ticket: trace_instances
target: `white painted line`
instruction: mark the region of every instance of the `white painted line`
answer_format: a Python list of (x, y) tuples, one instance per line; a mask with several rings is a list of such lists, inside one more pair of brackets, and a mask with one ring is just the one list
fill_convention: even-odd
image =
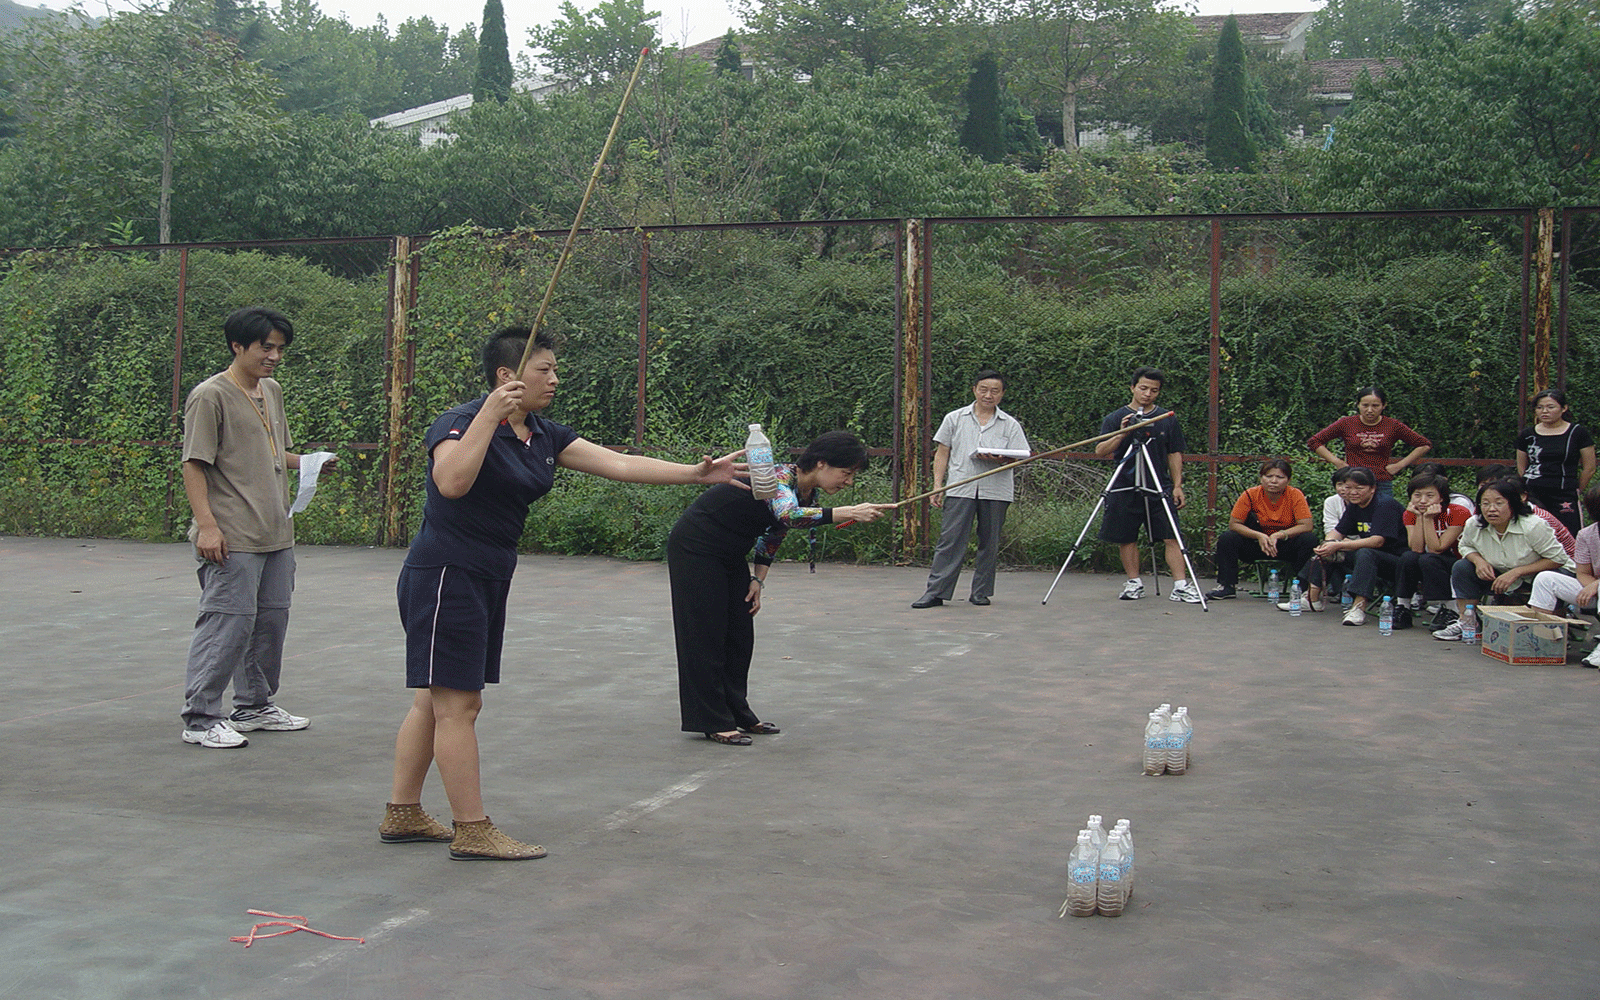
[(616, 830), (626, 825), (698, 790), (714, 774), (714, 769), (697, 773), (648, 797), (623, 808), (612, 814), (604, 824), (606, 830)]
[[(404, 925), (429, 916), (429, 911), (422, 909), (412, 909), (408, 913), (385, 920), (377, 926), (358, 936), (364, 938), (366, 944), (371, 944)], [(342, 948), (331, 948), (295, 966), (296, 969), (311, 970), (316, 969), (330, 962), (347, 957), (354, 953), (354, 949), (347, 947)]]

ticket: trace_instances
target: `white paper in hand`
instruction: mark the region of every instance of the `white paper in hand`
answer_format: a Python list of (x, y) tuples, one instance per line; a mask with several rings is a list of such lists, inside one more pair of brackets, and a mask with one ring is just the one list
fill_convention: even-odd
[(331, 452), (316, 452), (302, 455), (300, 460), (298, 490), (295, 498), (288, 512), (290, 517), (303, 510), (309, 505), (315, 494), (321, 467), (336, 455)]

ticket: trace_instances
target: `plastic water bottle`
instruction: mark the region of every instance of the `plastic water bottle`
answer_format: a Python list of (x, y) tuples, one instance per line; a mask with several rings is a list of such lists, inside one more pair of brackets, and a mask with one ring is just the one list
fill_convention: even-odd
[(1267, 584), (1267, 599), (1274, 605), (1280, 602), (1282, 593), (1279, 572), (1277, 569), (1272, 569)]
[(1120, 916), (1126, 903), (1126, 888), (1124, 880), (1126, 852), (1120, 835), (1114, 835), (1109, 838), (1105, 847), (1099, 852), (1098, 881), (1096, 900), (1096, 908), (1101, 915), (1112, 917)]
[(1131, 831), (1130, 821), (1125, 818), (1118, 818), (1112, 833), (1121, 835), (1126, 853), (1125, 897), (1129, 899), (1133, 896), (1135, 881), (1135, 851)]
[(1303, 596), (1297, 579), (1295, 579), (1291, 586), (1289, 602), (1289, 612), (1292, 617), (1298, 617), (1302, 615)]
[(1344, 579), (1341, 598), (1341, 607), (1347, 611), (1353, 606), (1353, 594), (1351, 588), (1352, 574), (1347, 574)]
[(1148, 776), (1164, 774), (1166, 765), (1165, 742), (1165, 726), (1160, 711), (1149, 713), (1149, 720), (1144, 732), (1143, 774)]
[(777, 495), (777, 479), (771, 443), (764, 434), (759, 423), (748, 424), (749, 433), (745, 442), (746, 460), (749, 471), (752, 494), (756, 499), (769, 500)]
[(1180, 706), (1174, 714), (1166, 732), (1166, 769), (1169, 774), (1184, 774), (1187, 770), (1189, 755), (1189, 746), (1192, 735), (1192, 723), (1188, 716), (1187, 707)]
[(1379, 611), (1379, 635), (1387, 637), (1392, 635), (1394, 613), (1392, 596), (1385, 596)]
[(1480, 641), (1479, 624), (1474, 604), (1467, 604), (1459, 620), (1461, 628), (1461, 643), (1468, 645), (1478, 645)]
[(1069, 856), (1068, 870), (1069, 880), (1068, 893), (1064, 908), (1065, 913), (1078, 917), (1094, 916), (1097, 906), (1099, 852), (1094, 846), (1088, 831), (1080, 831), (1074, 848)]
[(1108, 836), (1103, 825), (1103, 816), (1099, 814), (1091, 814), (1085, 830), (1090, 833), (1092, 841), (1097, 851), (1103, 851), (1108, 841)]

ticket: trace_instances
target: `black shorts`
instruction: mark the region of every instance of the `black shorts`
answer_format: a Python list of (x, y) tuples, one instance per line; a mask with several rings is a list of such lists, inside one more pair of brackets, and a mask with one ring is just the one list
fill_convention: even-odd
[(466, 691), (481, 691), (487, 683), (499, 683), (506, 610), (511, 581), (485, 578), (455, 567), (412, 568), (404, 565), (397, 586), (400, 617), (406, 632), (406, 687), (414, 688), (437, 686)]
[[(1172, 530), (1162, 498), (1153, 494), (1132, 491), (1114, 493), (1107, 497), (1098, 538), (1103, 541), (1118, 544), (1137, 542), (1140, 528), (1146, 526), (1148, 521), (1151, 540), (1158, 541), (1176, 537)], [(1148, 502), (1148, 519), (1145, 511)]]

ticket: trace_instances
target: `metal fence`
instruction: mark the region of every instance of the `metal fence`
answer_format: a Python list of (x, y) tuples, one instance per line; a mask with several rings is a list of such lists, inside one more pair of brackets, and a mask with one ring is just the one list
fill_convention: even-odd
[[(731, 414), (769, 413), (790, 445), (835, 426), (856, 429), (887, 462), (896, 499), (926, 488), (933, 430), (944, 411), (970, 401), (969, 375), (982, 366), (1008, 373), (1007, 409), (1021, 417), (1038, 451), (1096, 432), (1100, 415), (1127, 401), (1125, 375), (1141, 363), (1168, 370), (1163, 402), (1179, 410), (1189, 444), (1191, 528), (1212, 529), (1263, 456), (1304, 453), (1305, 437), (1350, 410), (1357, 385), (1401, 387), (1395, 414), (1441, 442), (1442, 460), (1461, 465), (1504, 459), (1535, 388), (1569, 388), (1579, 415), (1600, 411), (1599, 373), (1585, 333), (1600, 316), (1600, 208), (1367, 214), (994, 218), (653, 227), (585, 232), (562, 278), (556, 313), (567, 333), (560, 418), (600, 443), (646, 450), (687, 430), (732, 445)], [(418, 431), (442, 407), (481, 391), (472, 356), (492, 328), (532, 317), (564, 233), (451, 233), (441, 236), (0, 252), (0, 443), (6, 466), (4, 529), (172, 536), (188, 515), (175, 475), (183, 393), (227, 362), (219, 319), (236, 306), (266, 301), (287, 311), (301, 332), (282, 378), (302, 447), (328, 446), (352, 455), (326, 509), (301, 524), (305, 540), (404, 544), (419, 517)], [(1007, 531), (1012, 562), (1050, 562), (1061, 552), (1109, 470), (1075, 454), (1026, 468)], [(927, 546), (931, 515), (926, 505), (906, 512), (896, 544), (909, 556)]]

